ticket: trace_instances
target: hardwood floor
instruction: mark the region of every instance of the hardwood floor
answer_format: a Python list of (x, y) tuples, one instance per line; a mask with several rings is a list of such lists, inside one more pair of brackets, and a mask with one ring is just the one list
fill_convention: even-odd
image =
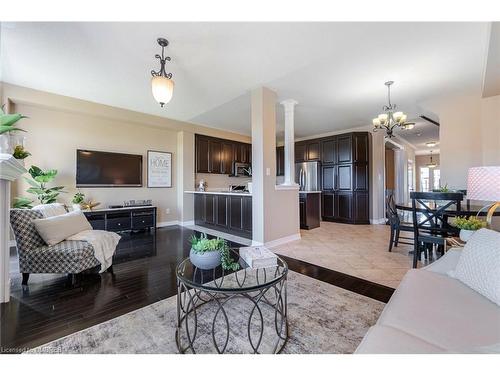
[[(31, 275), (28, 287), (22, 288), (20, 274), (16, 273), (17, 267), (15, 248), (12, 253), (11, 262), (12, 276), (11, 301), (0, 305), (1, 332), (0, 353), (17, 353), (67, 335), (124, 314), (176, 294), (175, 268), (178, 262), (189, 255), (189, 238), (195, 231), (177, 226), (159, 229), (154, 233), (124, 234), (116, 253), (114, 265), (114, 275), (106, 273), (100, 275), (93, 273), (79, 275), (76, 285), (70, 285), (66, 276), (56, 275)], [(393, 292), (391, 288), (285, 256), (290, 269), (306, 275), (381, 301), (386, 302)]]

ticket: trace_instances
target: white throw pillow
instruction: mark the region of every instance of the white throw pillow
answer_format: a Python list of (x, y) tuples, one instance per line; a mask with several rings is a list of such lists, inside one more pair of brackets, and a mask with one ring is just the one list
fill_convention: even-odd
[(34, 210), (37, 210), (41, 212), (44, 218), (46, 218), (61, 215), (68, 213), (67, 212), (64, 205), (60, 203), (52, 203), (50, 204), (43, 204), (33, 207)]
[(85, 216), (81, 211), (75, 211), (62, 215), (46, 218), (33, 220), (36, 229), (44, 241), (49, 245), (54, 245), (64, 240), (73, 235), (86, 230), (91, 230), (92, 228)]
[(498, 305), (500, 305), (500, 233), (487, 229), (481, 229), (472, 235), (472, 236), (465, 245), (461, 256), (455, 270), (448, 273), (451, 276), (459, 280), (474, 290)]

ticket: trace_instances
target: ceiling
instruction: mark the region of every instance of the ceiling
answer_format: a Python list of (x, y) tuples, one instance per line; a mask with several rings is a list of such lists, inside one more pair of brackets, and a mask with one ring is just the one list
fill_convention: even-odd
[[(386, 102), (385, 80), (394, 80), (392, 100), (413, 119), (427, 112), (420, 105), (428, 99), (466, 90), (481, 91), (489, 26), (485, 23), (178, 23), (3, 23), (1, 27), (1, 79), (10, 83), (115, 106), (246, 134), (250, 134), (250, 90), (263, 85), (276, 90), (279, 100), (292, 98), (300, 102), (296, 109), (296, 137), (303, 137), (366, 125), (379, 113)], [(154, 55), (160, 51), (155, 38), (167, 37), (171, 43), (167, 50), (172, 59), (166, 68), (173, 73), (175, 88), (173, 100), (163, 109), (153, 100), (150, 89), (150, 71), (159, 67)], [(283, 114), (278, 104), (278, 127), (282, 126)]]
[(413, 145), (418, 153), (423, 154), (428, 153), (430, 149), (434, 149), (436, 146), (434, 148), (430, 148), (425, 144), (428, 142), (438, 142), (437, 147), (439, 147), (439, 127), (436, 125), (421, 119), (418, 120), (420, 121), (416, 121), (415, 127), (411, 130), (404, 130), (398, 129), (395, 131), (398, 137), (402, 138), (408, 142)]

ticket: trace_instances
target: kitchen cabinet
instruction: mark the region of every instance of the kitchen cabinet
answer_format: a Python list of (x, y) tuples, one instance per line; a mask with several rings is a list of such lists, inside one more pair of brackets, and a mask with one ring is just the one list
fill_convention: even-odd
[(321, 153), (320, 158), (322, 163), (325, 164), (335, 163), (336, 161), (336, 154), (337, 150), (336, 145), (336, 141), (334, 137), (332, 137), (321, 141)]
[(252, 238), (252, 196), (224, 194), (212, 194), (196, 193), (194, 198), (195, 204), (195, 224), (208, 228), (217, 230), (246, 238)]
[(195, 147), (196, 161), (196, 173), (210, 173), (209, 162), (209, 139), (204, 137), (196, 137)]
[(285, 163), (284, 146), (280, 146), (276, 148), (276, 175), (279, 176), (284, 176), (285, 172)]
[(307, 161), (315, 161), (320, 160), (320, 141), (311, 141), (307, 142)]
[(320, 205), (321, 193), (299, 193), (299, 207), (300, 229), (312, 229), (316, 228), (320, 226)]
[(302, 162), (307, 161), (307, 144), (304, 142), (296, 142), (295, 145), (295, 162)]
[(251, 144), (239, 142), (196, 134), (195, 137), (195, 156), (196, 164), (195, 169), (197, 173), (225, 174), (229, 175), (233, 173), (233, 166), (235, 162), (251, 164)]
[(346, 135), (337, 136), (337, 162), (340, 163), (348, 163), (352, 162), (352, 139), (350, 134)]
[(322, 190), (325, 191), (331, 191), (335, 190), (335, 184), (336, 166), (334, 165), (325, 165), (321, 167), (322, 171)]

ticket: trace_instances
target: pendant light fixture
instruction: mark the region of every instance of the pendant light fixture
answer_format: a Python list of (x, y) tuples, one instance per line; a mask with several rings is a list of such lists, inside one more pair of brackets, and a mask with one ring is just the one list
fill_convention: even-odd
[(172, 99), (174, 86), (174, 81), (170, 78), (172, 78), (172, 73), (166, 73), (165, 68), (166, 61), (171, 61), (171, 58), (164, 53), (165, 47), (167, 47), (169, 43), (167, 39), (163, 38), (158, 38), (157, 41), (162, 48), (161, 55), (157, 54), (154, 57), (160, 60), (160, 71), (151, 70), (152, 80), (151, 79), (152, 90), (152, 94), (155, 99), (160, 105), (162, 108), (166, 104)]
[(379, 114), (377, 117), (372, 120), (373, 126), (374, 126), (373, 131), (375, 132), (382, 129), (386, 131), (386, 138), (391, 138), (394, 136), (393, 132), (395, 127), (399, 127), (403, 129), (410, 130), (414, 128), (415, 122), (407, 122), (407, 115), (400, 111), (397, 111), (397, 105), (391, 103), (390, 90), (391, 85), (394, 84), (394, 81), (388, 81), (384, 83), (387, 87), (388, 93), (388, 104), (383, 107), (384, 113)]
[(426, 164), (427, 167), (432, 169), (433, 168), (437, 167), (437, 164), (433, 161), (433, 157), (432, 150), (430, 152), (430, 162)]

